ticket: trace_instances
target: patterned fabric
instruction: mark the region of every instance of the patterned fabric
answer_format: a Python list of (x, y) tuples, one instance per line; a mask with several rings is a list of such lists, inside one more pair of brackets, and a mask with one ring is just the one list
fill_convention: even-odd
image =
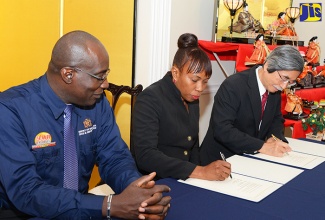
[(78, 163), (76, 147), (74, 130), (72, 126), (72, 119), (71, 115), (72, 111), (72, 105), (67, 105), (67, 106), (64, 111), (64, 179), (63, 184), (64, 188), (78, 190)]
[(261, 106), (261, 118), (263, 118), (264, 111), (268, 96), (268, 91), (267, 91), (262, 95)]

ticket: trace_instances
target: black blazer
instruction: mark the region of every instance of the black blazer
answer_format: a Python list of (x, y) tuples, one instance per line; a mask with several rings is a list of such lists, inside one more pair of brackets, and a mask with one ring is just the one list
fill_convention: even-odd
[(265, 140), (273, 134), (279, 138), (285, 141), (283, 124), (284, 120), (281, 113), (281, 96), (280, 92), (270, 93), (265, 108), (262, 123), (259, 130), (259, 126), (261, 115), (261, 100), (255, 71), (258, 65), (248, 70), (232, 75), (225, 80), (220, 87), (215, 96), (208, 130), (200, 148), (201, 165), (205, 165), (216, 160), (221, 159), (220, 152), (222, 152), (228, 157), (235, 154), (253, 153), (261, 148)]
[(199, 126), (199, 101), (188, 103), (189, 113), (188, 113), (181, 98), (181, 94), (172, 81), (171, 73), (169, 71), (162, 79), (148, 87), (138, 95), (132, 114), (132, 136), (131, 151), (135, 159), (140, 172), (145, 174), (156, 170), (158, 178), (162, 178), (169, 177), (185, 179), (192, 173), (198, 163), (198, 156), (199, 142), (198, 138)]

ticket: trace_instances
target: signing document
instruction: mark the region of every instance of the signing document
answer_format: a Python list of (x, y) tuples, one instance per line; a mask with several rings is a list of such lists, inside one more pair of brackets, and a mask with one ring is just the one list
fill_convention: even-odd
[(271, 156), (259, 153), (251, 156), (270, 161), (288, 165), (292, 166), (299, 167), (306, 169), (311, 169), (317, 166), (325, 161), (325, 154), (324, 145), (310, 142), (291, 138), (287, 138), (289, 144), (292, 149), (292, 151), (282, 157)]
[(313, 142), (290, 138), (286, 138), (288, 141), (293, 151), (303, 153), (317, 156), (325, 158), (325, 145)]
[(226, 159), (228, 160), (232, 168), (232, 178), (228, 178), (224, 181), (212, 181), (190, 178), (185, 181), (179, 179), (179, 182), (195, 186), (213, 191), (247, 200), (255, 202), (259, 202), (286, 183), (300, 174), (303, 170), (272, 163), (242, 156), (235, 155)]

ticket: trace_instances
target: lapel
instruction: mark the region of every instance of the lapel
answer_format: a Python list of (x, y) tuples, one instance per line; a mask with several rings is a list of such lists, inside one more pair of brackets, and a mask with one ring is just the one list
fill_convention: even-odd
[(248, 74), (249, 74), (248, 80), (249, 94), (249, 98), (252, 110), (253, 110), (253, 114), (255, 121), (255, 129), (256, 131), (260, 130), (258, 129), (260, 121), (261, 115), (261, 99), (259, 93), (258, 85), (255, 71), (257, 67), (250, 69)]

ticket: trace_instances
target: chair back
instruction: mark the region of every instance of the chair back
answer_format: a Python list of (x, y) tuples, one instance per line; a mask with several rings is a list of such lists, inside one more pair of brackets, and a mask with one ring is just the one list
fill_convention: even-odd
[[(131, 115), (132, 113), (133, 107), (136, 100), (136, 96), (143, 90), (143, 86), (140, 84), (132, 88), (133, 87), (122, 85), (118, 85), (111, 83), (109, 83), (109, 85), (107, 89), (112, 95), (112, 101), (111, 106), (115, 113), (115, 108), (121, 94), (126, 93), (130, 95), (131, 95)], [(96, 186), (99, 186), (104, 184), (104, 181), (101, 179), (97, 184)], [(131, 121), (131, 128), (132, 126), (132, 119)]]
[(119, 98), (122, 93), (126, 93), (130, 95), (131, 95), (131, 113), (135, 102), (136, 98), (137, 95), (143, 90), (143, 86), (140, 84), (132, 88), (133, 87), (122, 85), (118, 85), (111, 83), (109, 83), (109, 85), (107, 89), (106, 90), (110, 91), (112, 95), (112, 102), (111, 104), (114, 111)]

